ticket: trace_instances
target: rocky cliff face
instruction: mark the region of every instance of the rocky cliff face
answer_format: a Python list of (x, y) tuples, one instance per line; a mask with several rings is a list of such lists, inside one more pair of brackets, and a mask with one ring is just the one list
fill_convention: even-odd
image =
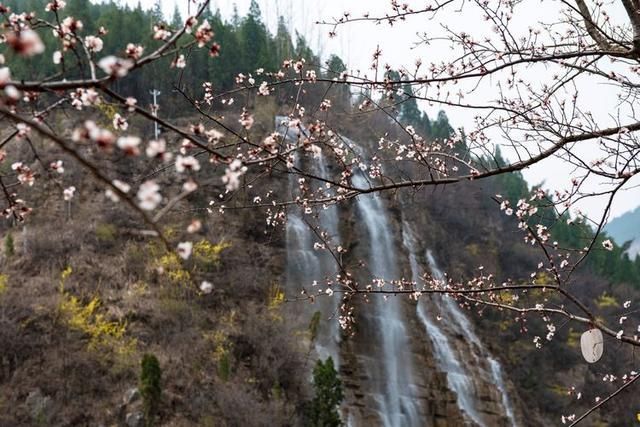
[[(313, 290), (332, 302), (319, 304), (323, 309), (320, 336), (334, 336), (315, 347), (320, 357), (336, 357), (345, 389), (343, 420), (350, 426), (508, 426), (522, 424), (513, 387), (503, 375), (499, 361), (489, 353), (475, 332), (473, 324), (452, 298), (425, 295), (417, 301), (405, 295), (391, 296), (358, 294), (347, 302), (354, 312), (355, 324), (352, 335), (346, 336), (334, 327), (342, 293), (325, 296), (327, 285), (322, 283), (335, 274), (322, 251), (313, 251), (318, 239), (309, 228), (298, 224), (301, 215), (292, 211), (287, 231), (287, 245), (290, 261), (297, 260), (296, 264), (288, 263), (288, 292), (298, 293), (302, 287), (308, 290), (313, 279), (321, 283)], [(436, 261), (437, 255), (428, 250), (436, 244), (427, 238), (433, 235), (423, 217), (404, 218), (401, 200), (367, 195), (340, 207), (331, 214), (322, 214), (317, 218), (318, 226), (348, 249), (346, 263), (357, 273), (355, 278), (361, 287), (384, 279), (383, 289), (393, 289), (392, 281), (402, 278), (423, 285), (421, 276), (426, 272), (437, 278), (443, 279)], [(355, 184), (362, 187), (368, 185), (363, 175), (356, 174), (353, 178)], [(320, 158), (320, 169), (327, 167)]]
[[(371, 316), (358, 316), (355, 335), (347, 340), (341, 349), (342, 363), (340, 372), (345, 386), (346, 403), (344, 413), (347, 424), (353, 426), (375, 426), (384, 425), (382, 416), (377, 409), (377, 397), (371, 391), (376, 389), (378, 382), (382, 382), (386, 379), (381, 375), (377, 377), (370, 375), (368, 367), (380, 363), (375, 359), (381, 357), (382, 350), (376, 342), (377, 331), (372, 326)], [(418, 419), (426, 426), (471, 425), (465, 418), (457, 404), (456, 394), (447, 387), (447, 374), (439, 369), (432, 353), (431, 345), (420, 330), (417, 319), (406, 316), (408, 340), (411, 344), (409, 348), (398, 348), (398, 352), (411, 359), (414, 369), (410, 385), (414, 394), (410, 398), (417, 409)], [(408, 314), (415, 310), (415, 305), (407, 301), (402, 301), (403, 311)], [(361, 299), (358, 309), (369, 310), (368, 304)]]
[[(515, 391), (512, 385), (504, 379), (497, 360), (490, 355), (473, 330), (472, 321), (461, 312), (454, 315), (458, 303), (435, 296), (424, 295), (417, 302), (405, 296), (390, 297), (398, 300), (408, 346), (396, 349), (398, 359), (410, 362), (403, 368), (411, 370), (409, 389), (413, 390), (411, 398), (417, 410), (419, 425), (440, 426), (479, 425), (492, 426), (508, 426), (521, 424)], [(378, 383), (386, 380), (381, 367), (384, 350), (380, 342), (380, 321), (375, 317), (374, 300), (381, 295), (360, 297), (352, 301), (357, 315), (354, 335), (345, 340), (341, 348), (341, 371), (346, 390), (345, 416), (350, 425), (406, 425), (386, 422), (377, 410), (380, 397), (371, 391), (379, 388)], [(416, 265), (412, 266), (412, 254), (397, 237), (402, 235), (400, 218), (388, 213), (393, 241), (401, 274), (406, 279), (412, 278), (412, 268), (419, 267), (419, 273), (441, 274), (435, 265), (429, 265), (426, 253), (426, 241), (415, 242), (416, 251), (425, 255), (415, 257)], [(370, 246), (377, 243), (361, 237), (352, 249), (353, 258), (365, 259)], [(361, 217), (345, 212), (344, 218), (354, 218), (345, 228), (357, 229)], [(419, 236), (429, 236), (419, 223), (414, 225), (413, 234)], [(425, 325), (425, 316), (429, 319), (439, 331), (429, 330)], [(439, 339), (446, 340), (448, 347), (443, 350), (435, 343)], [(379, 376), (371, 375), (371, 365), (378, 367)], [(497, 384), (496, 374), (502, 375), (501, 384)]]

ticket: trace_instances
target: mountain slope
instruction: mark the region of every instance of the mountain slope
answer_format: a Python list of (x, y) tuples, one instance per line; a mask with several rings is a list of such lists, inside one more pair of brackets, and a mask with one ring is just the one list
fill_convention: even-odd
[(640, 251), (640, 206), (634, 210), (626, 213), (619, 217), (613, 219), (605, 228), (606, 233), (614, 239), (617, 244), (622, 245), (628, 241), (632, 241), (629, 251), (631, 256), (637, 255)]

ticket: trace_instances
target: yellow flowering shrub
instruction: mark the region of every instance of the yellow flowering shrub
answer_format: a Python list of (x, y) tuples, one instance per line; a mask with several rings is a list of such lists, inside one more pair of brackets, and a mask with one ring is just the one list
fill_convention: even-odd
[(8, 287), (8, 275), (4, 274), (0, 274), (0, 296), (4, 293), (5, 293)]
[(189, 283), (191, 280), (191, 276), (190, 272), (183, 268), (183, 266), (178, 256), (174, 253), (169, 253), (158, 258), (155, 264), (156, 269), (158, 270), (168, 278), (171, 283), (178, 284)]
[(618, 301), (612, 296), (605, 293), (601, 294), (596, 301), (596, 302), (599, 308), (616, 307), (620, 306), (619, 305)]
[(210, 270), (220, 265), (220, 258), (222, 251), (232, 246), (230, 243), (223, 241), (215, 244), (208, 241), (209, 240), (202, 239), (194, 244), (193, 247), (192, 257), (197, 267), (206, 270)]
[(211, 332), (205, 333), (204, 338), (213, 345), (212, 357), (216, 364), (218, 376), (224, 381), (228, 380), (231, 374), (231, 359), (232, 343), (229, 337), (229, 331), (234, 331), (236, 324), (236, 312), (233, 310), (226, 315), (221, 317), (221, 329)]
[(86, 305), (77, 297), (64, 290), (64, 284), (66, 280), (72, 273), (72, 269), (68, 267), (62, 272), (60, 281), (61, 299), (58, 308), (61, 315), (68, 327), (81, 332), (88, 337), (88, 349), (93, 350), (109, 350), (120, 356), (126, 356), (132, 354), (136, 347), (136, 340), (126, 337), (126, 322), (120, 322), (110, 321), (105, 318), (104, 314), (100, 312), (101, 302), (98, 297), (93, 297)]
[(267, 304), (270, 315), (273, 320), (278, 321), (284, 320), (281, 313), (281, 307), (285, 300), (285, 294), (280, 287), (279, 284), (272, 284), (270, 287), (268, 299)]

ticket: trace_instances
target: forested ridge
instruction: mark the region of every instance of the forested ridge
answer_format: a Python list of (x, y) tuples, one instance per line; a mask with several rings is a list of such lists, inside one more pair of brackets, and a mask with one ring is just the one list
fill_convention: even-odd
[[(117, 88), (123, 93), (141, 100), (149, 100), (148, 90), (154, 88), (163, 91), (165, 99), (163, 107), (165, 115), (175, 115), (185, 110), (172, 105), (179, 103), (181, 96), (175, 94), (175, 87), (186, 88), (193, 94), (199, 94), (204, 81), (212, 83), (217, 94), (235, 87), (235, 78), (240, 73), (250, 74), (261, 68), (266, 72), (273, 72), (279, 69), (284, 60), (305, 58), (311, 69), (322, 70), (323, 74), (334, 77), (344, 70), (344, 64), (338, 56), (331, 56), (324, 64), (314, 53), (303, 36), (298, 34), (291, 34), (282, 16), (279, 20), (276, 33), (272, 34), (266, 27), (257, 3), (253, 1), (246, 16), (240, 16), (236, 9), (229, 20), (223, 18), (220, 11), (208, 8), (201, 18), (208, 21), (214, 30), (216, 43), (220, 45), (219, 55), (212, 59), (210, 51), (191, 48), (186, 55), (189, 65), (188, 72), (178, 73), (170, 66), (175, 57), (169, 57), (133, 73), (117, 83)], [(113, 1), (93, 3), (88, 0), (70, 0), (66, 8), (70, 15), (77, 17), (84, 25), (84, 34), (97, 34), (101, 27), (108, 28), (107, 34), (103, 36), (104, 46), (98, 56), (117, 55), (124, 56), (122, 41), (142, 45), (147, 53), (160, 46), (162, 42), (151, 37), (154, 25), (164, 25), (173, 32), (182, 27), (185, 19), (176, 8), (171, 17), (163, 16), (159, 4), (148, 10), (142, 8), (140, 4), (136, 7), (122, 6)], [(52, 32), (44, 32), (43, 41), (49, 54), (26, 59), (11, 53), (7, 54), (7, 59), (13, 63), (12, 72), (18, 79), (37, 80), (63, 72), (67, 78), (82, 77), (80, 71), (86, 59), (67, 52), (64, 56), (65, 71), (51, 61), (50, 54), (60, 49), (60, 41), (55, 38)], [(43, 11), (47, 0), (11, 0), (3, 3), (16, 12)]]

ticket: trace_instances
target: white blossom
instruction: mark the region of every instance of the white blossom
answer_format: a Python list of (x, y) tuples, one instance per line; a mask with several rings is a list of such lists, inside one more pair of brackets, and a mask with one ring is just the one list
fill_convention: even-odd
[[(128, 193), (130, 190), (130, 185), (122, 181), (118, 180), (113, 180), (112, 183), (114, 187), (115, 187), (124, 193)], [(116, 192), (111, 188), (109, 188), (105, 191), (106, 195), (110, 200), (114, 202), (119, 202), (120, 198)]]
[(175, 162), (176, 170), (179, 173), (183, 173), (188, 170), (189, 171), (200, 171), (200, 165), (198, 161), (195, 157), (191, 156), (186, 156), (178, 155)]
[(117, 146), (128, 155), (135, 156), (139, 155), (140, 151), (139, 146), (141, 142), (141, 138), (134, 136), (124, 136), (117, 139)]
[(48, 3), (45, 7), (45, 11), (49, 12), (52, 11), (57, 11), (62, 9), (66, 7), (66, 2), (63, 0), (52, 0), (52, 1)]
[(202, 224), (200, 220), (196, 219), (194, 219), (189, 225), (187, 228), (187, 232), (192, 234), (197, 232), (202, 228)]
[(23, 29), (18, 32), (12, 31), (5, 35), (5, 39), (8, 45), (12, 47), (17, 53), (23, 56), (28, 56), (28, 57), (43, 53), (45, 50), (45, 46), (40, 37), (36, 32), (30, 29)]
[(206, 281), (203, 281), (200, 285), (200, 291), (204, 294), (210, 294), (213, 290), (213, 286), (210, 282)]
[(96, 53), (102, 51), (104, 45), (103, 40), (98, 37), (90, 35), (85, 37), (85, 45), (86, 47), (89, 52)]
[(159, 192), (160, 187), (153, 180), (149, 180), (140, 185), (137, 195), (140, 202), (139, 203), (140, 208), (144, 210), (153, 210), (159, 205), (162, 200), (162, 197)]
[(64, 189), (63, 192), (63, 196), (65, 201), (70, 201), (73, 197), (76, 190), (77, 189), (73, 186), (71, 186), (69, 187)]
[(190, 257), (192, 252), (193, 244), (192, 242), (182, 242), (177, 245), (177, 252), (180, 257), (186, 260)]
[(6, 85), (11, 79), (11, 73), (9, 68), (7, 67), (4, 67), (0, 68), (0, 85)]
[(259, 95), (266, 96), (268, 96), (270, 93), (267, 82), (265, 81), (263, 81), (259, 87), (258, 90)]
[(114, 129), (119, 130), (126, 131), (128, 128), (128, 124), (127, 119), (120, 115), (121, 114), (116, 113), (112, 121), (112, 126), (113, 124)]
[(140, 45), (132, 44), (134, 43), (129, 43), (126, 47), (125, 52), (128, 58), (130, 58), (134, 60), (139, 60), (142, 55), (144, 51), (144, 47)]
[(236, 159), (230, 163), (228, 167), (225, 171), (225, 174), (222, 178), (223, 183), (226, 184), (227, 191), (234, 191), (238, 189), (240, 185), (240, 177), (247, 171), (247, 167), (242, 165), (242, 162), (238, 159)]
[(158, 140), (150, 140), (145, 151), (147, 156), (151, 158), (157, 158), (165, 162), (170, 161), (172, 157), (172, 153), (166, 151), (166, 142), (163, 138)]
[(98, 62), (98, 66), (107, 74), (113, 77), (120, 78), (126, 76), (131, 68), (133, 68), (134, 64), (131, 60), (119, 58), (114, 56), (108, 56), (103, 58)]

